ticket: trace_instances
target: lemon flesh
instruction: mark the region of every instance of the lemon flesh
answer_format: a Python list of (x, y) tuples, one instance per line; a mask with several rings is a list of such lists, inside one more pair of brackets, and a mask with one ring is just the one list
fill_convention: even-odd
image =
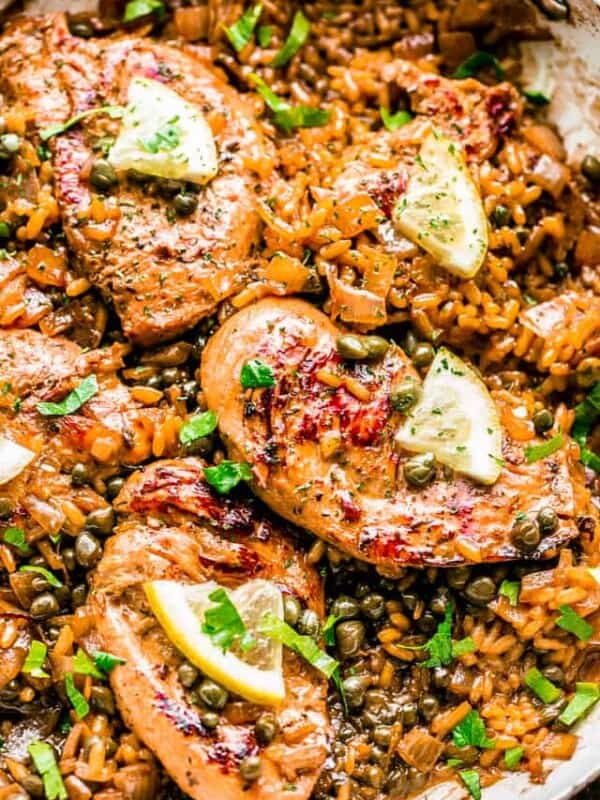
[(422, 453), (431, 451), (438, 461), (484, 484), (493, 484), (499, 477), (502, 467), (502, 439), (499, 416), (496, 406), (485, 385), (473, 370), (458, 357), (445, 348), (441, 348), (437, 353), (423, 384), (422, 397), (403, 423), (396, 436), (396, 443), (406, 450)]
[(0, 485), (7, 483), (19, 475), (31, 462), (35, 457), (35, 453), (8, 439), (0, 436)]
[(405, 192), (395, 206), (393, 216), (394, 224), (399, 232), (433, 256), (440, 265), (452, 273), (464, 278), (471, 278), (477, 273), (485, 258), (488, 246), (488, 225), (481, 198), (470, 173), (461, 147), (447, 137), (431, 132), (423, 142)]
[(253, 636), (255, 644), (250, 650), (243, 652), (234, 646), (231, 650), (225, 651), (214, 644), (209, 636), (201, 630), (206, 610), (214, 605), (208, 596), (220, 586), (213, 581), (200, 584), (184, 584), (174, 581), (161, 580), (145, 583), (143, 587), (150, 606), (169, 639), (184, 656), (208, 676), (229, 690), (255, 703), (269, 705), (278, 705), (285, 697), (282, 664), (282, 645), (258, 631), (265, 614), (270, 613), (283, 620), (283, 600), (280, 590), (269, 581), (256, 579), (228, 592), (229, 598), (235, 606), (249, 633)]
[(212, 132), (200, 109), (184, 100), (180, 95), (157, 81), (137, 77), (130, 82), (128, 93), (128, 104), (123, 114), (120, 132), (108, 158), (117, 170), (133, 169), (145, 174), (168, 179), (185, 180), (202, 185), (214, 177), (218, 170), (217, 152)]

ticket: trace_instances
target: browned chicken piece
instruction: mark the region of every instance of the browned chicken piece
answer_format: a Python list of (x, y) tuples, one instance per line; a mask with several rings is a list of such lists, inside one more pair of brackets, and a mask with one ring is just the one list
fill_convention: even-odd
[[(123, 517), (95, 573), (88, 615), (90, 629), (84, 638), (88, 650), (103, 649), (126, 660), (111, 673), (111, 683), (125, 722), (158, 757), (182, 790), (195, 800), (271, 800), (308, 798), (328, 752), (329, 721), (326, 712), (326, 684), (307, 663), (287, 650), (284, 655), (285, 702), (275, 711), (280, 731), (268, 746), (259, 745), (253, 728), (262, 708), (232, 696), (219, 714), (219, 725), (212, 731), (202, 723), (201, 710), (190, 702), (190, 691), (180, 682), (177, 671), (183, 660), (151, 613), (141, 584), (146, 581), (165, 579), (197, 584), (211, 579), (232, 588), (254, 577), (276, 582), (284, 593), (293, 594), (302, 604), (322, 615), (324, 608), (320, 579), (293, 538), (282, 536), (281, 527), (258, 514), (252, 502), (240, 502), (216, 496), (203, 478), (203, 464), (195, 459), (159, 461), (130, 478), (114, 504)], [(256, 782), (244, 787), (238, 768), (242, 758), (261, 753), (261, 775)]]
[(173, 206), (178, 183), (123, 176), (101, 197), (90, 181), (93, 162), (102, 156), (102, 147), (116, 136), (120, 123), (104, 114), (87, 118), (81, 124), (49, 141), (53, 156), (56, 190), (68, 241), (84, 274), (113, 302), (126, 334), (137, 342), (146, 344), (173, 337), (213, 312), (219, 302), (241, 288), (250, 271), (259, 229), (254, 190), (257, 183), (268, 178), (274, 162), (271, 151), (262, 137), (249, 104), (192, 52), (139, 37), (110, 38), (90, 41), (71, 36), (62, 14), (18, 24), (8, 32), (0, 49), (0, 86), (9, 102), (23, 102), (39, 128), (64, 121), (78, 113), (107, 105), (126, 105), (130, 81), (135, 77), (154, 78), (202, 110), (215, 137), (219, 164), (218, 175), (204, 187), (187, 187), (197, 193), (197, 209), (181, 217)]
[[(551, 456), (530, 464), (526, 462), (523, 443), (515, 441), (503, 430), (503, 468), (497, 482), (488, 488), (439, 467), (435, 480), (427, 488), (413, 489), (404, 481), (403, 465), (412, 454), (394, 448), (394, 435), (404, 416), (390, 406), (390, 390), (407, 377), (420, 380), (407, 356), (393, 344), (382, 360), (374, 362), (344, 362), (336, 351), (336, 338), (343, 332), (318, 310), (302, 301), (266, 299), (232, 316), (209, 341), (202, 360), (202, 384), (208, 407), (218, 414), (219, 428), (231, 458), (251, 463), (255, 478), (252, 488), (274, 511), (360, 559), (375, 563), (382, 572), (393, 576), (404, 565), (444, 565), (505, 560), (526, 557), (538, 559), (554, 556), (561, 545), (578, 535), (578, 516), (592, 513), (581, 466), (577, 462), (577, 446), (570, 440)], [(524, 554), (512, 543), (511, 532), (520, 512), (534, 516), (543, 506), (555, 509), (560, 521), (556, 531), (542, 539), (535, 552)], [(246, 390), (239, 384), (242, 365), (255, 358), (271, 366), (275, 380), (274, 388)], [(502, 416), (502, 396), (496, 398)]]

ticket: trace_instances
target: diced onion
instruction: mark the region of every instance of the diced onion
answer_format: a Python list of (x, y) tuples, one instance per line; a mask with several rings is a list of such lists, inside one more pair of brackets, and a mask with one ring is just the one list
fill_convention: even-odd
[(30, 450), (4, 437), (0, 437), (0, 485), (5, 484), (17, 477), (31, 462), (35, 457), (36, 454)]

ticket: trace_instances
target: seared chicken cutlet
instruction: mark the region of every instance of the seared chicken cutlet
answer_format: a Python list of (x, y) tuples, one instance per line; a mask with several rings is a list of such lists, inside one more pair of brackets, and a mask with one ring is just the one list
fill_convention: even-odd
[[(483, 451), (487, 466), (497, 464), (489, 486), (427, 459), (416, 463), (405, 442), (411, 432), (410, 415), (394, 408), (396, 387), (412, 383), (418, 389), (421, 381), (406, 355), (393, 344), (378, 361), (343, 361), (335, 346), (342, 331), (313, 306), (297, 300), (263, 300), (231, 317), (212, 338), (202, 357), (202, 384), (208, 406), (218, 415), (220, 431), (232, 459), (249, 462), (254, 472), (253, 489), (273, 510), (360, 559), (375, 563), (382, 572), (392, 575), (405, 565), (447, 565), (555, 555), (560, 545), (578, 535), (578, 517), (590, 513), (589, 499), (577, 459), (577, 446), (560, 433), (555, 452), (529, 462), (523, 443), (512, 439), (504, 425), (499, 453)], [(558, 524), (532, 547), (520, 548), (515, 540), (515, 523), (534, 518), (543, 507), (554, 510)], [(432, 408), (432, 419), (441, 440), (445, 436), (443, 408)], [(256, 371), (258, 361), (267, 380), (248, 380), (242, 369)], [(493, 414), (501, 418), (506, 397), (497, 397)], [(402, 446), (395, 440), (400, 429), (407, 431)], [(482, 436), (496, 436), (498, 432), (484, 427)], [(448, 379), (461, 377), (462, 369), (454, 369)], [(456, 440), (457, 457), (467, 445)], [(460, 424), (477, 427), (477, 419)]]
[[(219, 302), (243, 286), (259, 231), (253, 187), (268, 176), (274, 161), (246, 102), (199, 58), (179, 48), (133, 37), (87, 41), (70, 35), (63, 15), (15, 24), (4, 37), (0, 57), (0, 87), (8, 104), (17, 101), (25, 106), (44, 138), (50, 126), (59, 124), (59, 131), (47, 139), (52, 155), (58, 201), (67, 238), (82, 272), (114, 305), (127, 336), (143, 344), (171, 338), (213, 312)], [(80, 123), (62, 130), (60, 124), (83, 112)]]
[[(190, 585), (213, 580), (230, 589), (256, 577), (270, 581), (321, 616), (323, 612), (322, 591), (318, 577), (292, 539), (284, 537), (276, 525), (262, 518), (253, 505), (218, 497), (204, 480), (202, 462), (192, 460), (160, 461), (131, 477), (115, 502), (122, 519), (95, 573), (89, 608), (90, 629), (86, 639), (87, 650), (104, 649), (126, 661), (111, 673), (111, 682), (125, 721), (161, 761), (182, 790), (195, 800), (278, 800), (283, 797), (308, 798), (327, 754), (328, 722), (325, 702), (326, 684), (305, 661), (288, 651), (284, 653), (285, 700), (275, 709), (279, 733), (265, 746), (256, 739), (255, 723), (263, 707), (233, 698), (218, 711), (218, 724), (210, 728), (202, 722), (203, 709), (179, 679), (178, 669), (183, 659), (152, 614), (143, 588), (144, 582), (167, 579)], [(245, 758), (261, 753), (261, 774), (256, 782), (245, 786), (238, 767)]]

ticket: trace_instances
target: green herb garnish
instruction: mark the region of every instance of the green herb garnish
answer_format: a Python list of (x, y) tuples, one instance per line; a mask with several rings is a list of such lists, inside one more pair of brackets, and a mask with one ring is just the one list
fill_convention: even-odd
[(480, 777), (477, 771), (472, 769), (462, 770), (458, 773), (473, 799), (475, 800), (481, 800), (482, 795), (481, 790)]
[(257, 36), (260, 47), (264, 48), (268, 47), (271, 41), (273, 33), (273, 27), (269, 25), (259, 26), (257, 33)]
[(236, 608), (225, 589), (219, 587), (210, 594), (209, 599), (216, 605), (205, 612), (204, 621), (202, 625), (202, 631), (208, 635), (214, 644), (225, 651), (230, 649), (235, 641), (239, 640), (241, 650), (246, 651), (252, 648), (255, 643), (254, 639), (248, 631)]
[(166, 14), (164, 3), (159, 0), (131, 0), (126, 5), (123, 18), (123, 22), (131, 22), (154, 13), (159, 20), (163, 20)]
[(78, 124), (85, 119), (98, 114), (106, 114), (112, 119), (117, 119), (122, 116), (124, 109), (120, 106), (107, 106), (109, 105), (90, 109), (79, 113), (70, 118), (64, 123), (52, 125), (40, 131), (40, 139), (44, 142), (53, 137), (67, 131)]
[(483, 51), (476, 51), (460, 64), (454, 73), (453, 78), (462, 79), (475, 76), (478, 71), (485, 67), (492, 67), (496, 75), (497, 79), (502, 80), (505, 76), (505, 71), (497, 59), (490, 53)]
[(49, 585), (55, 588), (59, 588), (63, 585), (61, 581), (47, 569), (41, 566), (27, 564), (19, 567), (19, 571), (24, 572), (32, 572), (40, 574), (45, 578)]
[(524, 682), (542, 702), (549, 704), (554, 702), (560, 698), (562, 694), (561, 690), (551, 682), (536, 668), (531, 668), (524, 676)]
[(314, 640), (310, 636), (298, 634), (293, 628), (273, 614), (269, 613), (263, 617), (260, 629), (262, 633), (280, 642), (300, 655), (309, 663), (327, 677), (331, 678), (339, 667), (339, 662), (324, 651), (320, 649)]
[(176, 116), (157, 129), (152, 135), (146, 139), (138, 141), (142, 149), (152, 154), (156, 154), (160, 152), (170, 151), (176, 148), (180, 143), (180, 131), (176, 124), (180, 117)]
[(498, 592), (499, 595), (507, 597), (511, 606), (516, 606), (518, 602), (520, 590), (520, 581), (515, 581), (503, 580), (500, 585)]
[(49, 744), (40, 741), (36, 741), (29, 744), (28, 751), (36, 769), (42, 778), (46, 797), (46, 800), (67, 800), (68, 795), (61, 776), (55, 757), (53, 748)]
[(241, 52), (247, 45), (250, 41), (263, 9), (263, 5), (259, 3), (248, 9), (231, 27), (222, 27), (232, 45), (237, 52)]
[(580, 446), (580, 459), (582, 463), (600, 474), (600, 457), (592, 451), (586, 446), (588, 437), (591, 433), (594, 426), (600, 419), (600, 380), (593, 387), (584, 400), (575, 407), (575, 419), (571, 431), (571, 435)]
[(291, 28), (287, 38), (282, 48), (276, 55), (272, 62), (272, 66), (276, 67), (280, 67), (288, 63), (304, 44), (308, 37), (310, 30), (310, 23), (302, 11), (303, 10), (297, 10), (294, 16)]
[(511, 770), (515, 769), (520, 762), (524, 754), (524, 748), (520, 746), (509, 748), (505, 751), (504, 756), (504, 762), (507, 768)]
[(452, 604), (447, 604), (444, 614), (444, 620), (438, 624), (436, 631), (430, 640), (423, 645), (415, 646), (407, 646), (399, 643), (400, 647), (411, 650), (426, 650), (430, 657), (420, 665), (433, 668), (450, 664), (455, 657), (471, 652), (475, 649), (475, 644), (471, 637), (467, 637), (459, 641), (452, 641), (452, 626), (453, 608)]
[(478, 712), (473, 709), (466, 715), (464, 719), (453, 728), (452, 733), (454, 744), (458, 747), (473, 746), (485, 749), (493, 749), (495, 745), (494, 741), (487, 736), (484, 722)]
[(103, 679), (105, 676), (98, 668), (85, 652), (83, 649), (79, 648), (72, 660), (72, 664), (73, 672), (77, 674), (87, 675), (99, 679)]
[(335, 645), (335, 625), (342, 618), (331, 614), (327, 618), (322, 628), (323, 637), (327, 646), (331, 647)]
[(245, 363), (242, 367), (240, 375), (240, 380), (242, 387), (247, 388), (272, 387), (276, 384), (275, 378), (271, 367), (258, 359), (254, 359)]
[(78, 719), (81, 720), (85, 718), (89, 712), (90, 708), (88, 702), (77, 688), (74, 683), (73, 673), (67, 672), (65, 675), (65, 690), (68, 698), (75, 712)]
[(73, 413), (78, 410), (92, 397), (97, 393), (98, 389), (97, 379), (95, 375), (91, 375), (86, 378), (60, 402), (56, 403), (52, 402), (44, 402), (38, 403), (36, 407), (39, 413), (45, 416), (65, 416)]
[(104, 674), (110, 674), (115, 667), (126, 663), (126, 660), (104, 651), (95, 651), (93, 654), (94, 663)]
[(258, 92), (263, 98), (266, 104), (273, 112), (273, 122), (288, 134), (295, 128), (319, 127), (328, 123), (330, 116), (330, 112), (316, 107), (301, 105), (293, 106), (273, 92), (263, 80), (257, 75), (252, 73), (248, 76)]
[(179, 440), (181, 444), (188, 445), (210, 434), (216, 429), (218, 420), (215, 412), (208, 410), (192, 417), (184, 423), (179, 432)]
[(572, 725), (588, 712), (600, 699), (600, 688), (597, 683), (582, 682), (576, 683), (576, 691), (569, 703), (559, 717), (559, 721), (568, 726)]
[(25, 536), (25, 532), (20, 528), (10, 526), (3, 532), (3, 541), (8, 544), (18, 549), (23, 555), (27, 555), (31, 552)]
[(550, 98), (540, 91), (532, 91), (524, 90), (522, 93), (525, 98), (532, 104), (537, 106), (541, 106), (546, 105), (550, 103)]
[(42, 669), (47, 655), (47, 646), (42, 642), (37, 640), (33, 640), (30, 645), (25, 661), (22, 667), (22, 672), (30, 675), (34, 678), (48, 678), (49, 674)]
[(561, 431), (555, 435), (555, 436), (539, 445), (530, 445), (525, 448), (525, 456), (528, 463), (532, 463), (545, 458), (551, 455), (560, 449), (564, 443), (564, 437)]
[(406, 110), (400, 110), (392, 114), (388, 108), (382, 106), (380, 109), (381, 118), (386, 129), (390, 131), (393, 131), (409, 123), (413, 118), (412, 114)]
[(235, 462), (228, 460), (223, 460), (216, 466), (204, 468), (204, 476), (207, 482), (220, 494), (227, 494), (242, 481), (249, 481), (253, 478), (250, 466), (246, 463)]
[(588, 641), (591, 637), (594, 631), (593, 627), (573, 609), (567, 605), (563, 605), (559, 607), (560, 615), (556, 621), (556, 625), (562, 629), (573, 634), (581, 641)]

